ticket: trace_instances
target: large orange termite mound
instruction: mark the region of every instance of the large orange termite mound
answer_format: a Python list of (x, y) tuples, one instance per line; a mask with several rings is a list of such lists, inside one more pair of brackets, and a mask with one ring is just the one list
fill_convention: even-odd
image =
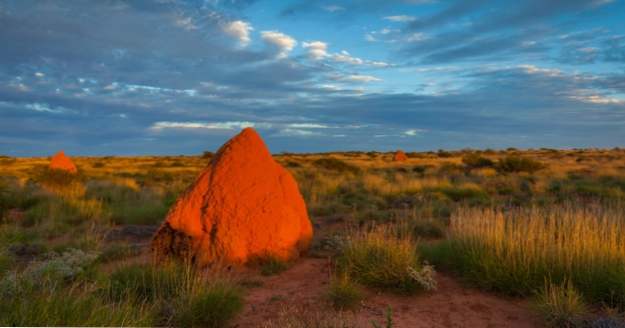
[(406, 154), (401, 150), (397, 150), (393, 156), (393, 161), (400, 162), (406, 161), (408, 158)]
[(312, 226), (307, 213), (306, 207), (295, 180), (288, 171), (274, 161), (266, 146), (256, 131), (251, 128), (246, 128), (220, 148), (209, 165), (171, 208), (164, 223), (155, 234), (152, 243), (152, 250), (157, 260), (170, 256), (181, 257), (202, 265), (218, 261), (230, 263), (244, 263), (257, 257), (273, 256), (285, 260), (295, 258), (308, 247), (312, 237)]
[(60, 151), (54, 155), (51, 159), (49, 166), (49, 168), (55, 170), (59, 170), (71, 173), (77, 173), (77, 169), (76, 167), (69, 157), (67, 157), (63, 151)]

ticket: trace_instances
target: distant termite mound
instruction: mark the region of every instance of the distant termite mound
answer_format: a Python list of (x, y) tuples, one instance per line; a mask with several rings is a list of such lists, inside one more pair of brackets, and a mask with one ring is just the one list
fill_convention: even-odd
[(303, 251), (307, 249), (312, 238), (312, 226), (307, 213), (306, 206), (295, 181), (289, 172), (277, 163), (256, 131), (251, 128), (247, 128), (222, 146), (196, 180), (171, 208), (163, 224), (156, 233), (152, 242), (152, 250), (156, 259), (160, 260), (170, 256), (183, 258), (204, 266), (218, 261), (229, 263), (244, 263), (256, 258), (270, 256), (285, 260), (296, 258)]
[(54, 155), (51, 159), (49, 166), (49, 169), (62, 171), (74, 174), (78, 172), (76, 167), (69, 157), (65, 155), (64, 151), (60, 151)]
[(400, 162), (406, 161), (408, 158), (406, 154), (401, 150), (398, 150), (394, 153), (393, 157), (393, 161)]

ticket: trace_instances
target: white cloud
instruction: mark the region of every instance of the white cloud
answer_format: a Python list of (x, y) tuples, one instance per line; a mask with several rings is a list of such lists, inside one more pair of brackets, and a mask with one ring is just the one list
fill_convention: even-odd
[(588, 95), (584, 96), (573, 96), (570, 98), (577, 100), (589, 103), (605, 105), (616, 105), (625, 104), (625, 99), (616, 98), (607, 96), (597, 95)]
[(404, 40), (407, 42), (418, 42), (423, 41), (427, 39), (427, 37), (424, 33), (416, 32), (405, 37)]
[(178, 16), (175, 20), (175, 24), (179, 27), (180, 27), (186, 30), (197, 30), (199, 27), (194, 23), (192, 18), (191, 17)]
[(376, 67), (386, 67), (390, 66), (389, 64), (381, 61), (376, 61), (366, 60), (353, 56), (348, 52), (345, 49), (340, 52), (331, 54), (327, 52), (328, 44), (324, 42), (320, 41), (312, 41), (310, 42), (304, 42), (301, 46), (307, 50), (310, 58), (316, 60), (329, 59), (336, 62), (348, 64), (353, 65), (368, 65)]
[(387, 16), (383, 18), (386, 20), (388, 20), (394, 22), (411, 22), (416, 20), (417, 19), (413, 16), (405, 15), (395, 15), (393, 16)]
[(326, 5), (328, 6), (323, 6), (322, 9), (329, 12), (335, 12), (344, 10), (346, 8), (336, 5)]
[(254, 127), (259, 125), (253, 122), (243, 121), (238, 121), (216, 122), (211, 123), (203, 122), (181, 122), (161, 121), (153, 124), (150, 129), (159, 131), (166, 129), (189, 129), (196, 130), (200, 129), (215, 130), (223, 130), (242, 129), (246, 127)]
[(36, 72), (34, 75), (39, 78), (41, 78), (45, 77), (45, 74), (40, 72)]
[(558, 69), (544, 68), (539, 67), (529, 64), (531, 65), (520, 65), (519, 67), (525, 70), (527, 73), (532, 74), (540, 74), (555, 77), (553, 76), (558, 76), (562, 75), (562, 71)]
[(322, 134), (318, 132), (314, 131), (305, 130), (299, 129), (287, 128), (279, 131), (278, 135), (283, 136), (301, 137), (310, 136), (321, 136)]
[(426, 130), (422, 129), (410, 129), (403, 132), (403, 134), (407, 136), (415, 136), (424, 132), (426, 132)]
[(320, 41), (313, 41), (311, 42), (303, 42), (302, 47), (308, 50), (308, 54), (310, 58), (317, 60), (323, 59), (324, 58), (328, 55), (327, 50), (327, 43)]
[(32, 104), (27, 104), (26, 103), (25, 108), (38, 112), (42, 112), (56, 114), (60, 114), (72, 112), (72, 111), (66, 108), (62, 107), (52, 107), (49, 105), (45, 103), (30, 103)]
[(297, 41), (293, 38), (285, 34), (278, 31), (262, 31), (261, 34), (262, 39), (268, 44), (276, 48), (277, 48), (277, 58), (286, 58), (293, 49), (297, 44)]
[(226, 34), (232, 37), (236, 38), (241, 46), (246, 46), (250, 43), (251, 39), (250, 37), (250, 33), (253, 29), (250, 23), (241, 20), (237, 20), (229, 23), (224, 26), (223, 29)]
[(349, 75), (341, 77), (338, 79), (345, 81), (357, 82), (366, 83), (372, 82), (383, 81), (382, 80), (376, 77), (368, 75), (360, 75), (356, 74), (354, 75)]
[(331, 127), (329, 126), (324, 124), (310, 123), (292, 123), (288, 125), (288, 127), (293, 128), (302, 129), (300, 128), (317, 129), (326, 129)]

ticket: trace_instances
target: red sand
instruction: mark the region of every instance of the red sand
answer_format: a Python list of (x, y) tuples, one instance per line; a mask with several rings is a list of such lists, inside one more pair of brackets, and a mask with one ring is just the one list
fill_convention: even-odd
[[(393, 311), (394, 327), (400, 328), (453, 327), (541, 327), (541, 321), (530, 310), (526, 301), (499, 297), (475, 289), (462, 286), (452, 277), (437, 273), (438, 290), (413, 296), (399, 296), (388, 293), (367, 292), (367, 296), (360, 309), (354, 314), (358, 323), (365, 323), (364, 327), (371, 327), (371, 319), (384, 326), (385, 311), (390, 304)], [(260, 278), (264, 285), (250, 289), (246, 297), (244, 310), (234, 323), (233, 327), (257, 327), (269, 320), (277, 320), (282, 309), (295, 307), (311, 311), (320, 311), (331, 315), (332, 311), (326, 297), (328, 289), (330, 264), (328, 260), (307, 258), (296, 263), (293, 267), (279, 275)]]
[(257, 257), (272, 256), (285, 260), (297, 257), (301, 251), (307, 249), (312, 237), (312, 226), (307, 213), (306, 207), (295, 180), (290, 173), (277, 163), (258, 134), (252, 128), (247, 128), (220, 148), (209, 165), (200, 175), (191, 187), (181, 196), (170, 210), (164, 223), (157, 232), (152, 243), (152, 248), (157, 259), (171, 255), (189, 258), (199, 264), (209, 264), (218, 260), (230, 263), (244, 263)]

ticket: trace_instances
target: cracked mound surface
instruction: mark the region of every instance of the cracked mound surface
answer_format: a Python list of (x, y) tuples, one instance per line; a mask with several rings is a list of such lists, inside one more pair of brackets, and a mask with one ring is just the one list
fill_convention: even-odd
[(53, 156), (49, 165), (49, 169), (60, 170), (65, 171), (71, 173), (77, 173), (77, 169), (76, 167), (69, 157), (65, 155), (64, 151), (60, 151)]
[(247, 128), (222, 146), (209, 165), (171, 208), (163, 224), (156, 233), (152, 242), (152, 250), (157, 260), (170, 256), (183, 257), (203, 266), (218, 261), (229, 263), (244, 263), (257, 257), (273, 256), (285, 260), (298, 257), (300, 253), (308, 248), (312, 235), (312, 226), (307, 213), (306, 207), (295, 180), (290, 173), (275, 161), (259, 135), (251, 128)]

